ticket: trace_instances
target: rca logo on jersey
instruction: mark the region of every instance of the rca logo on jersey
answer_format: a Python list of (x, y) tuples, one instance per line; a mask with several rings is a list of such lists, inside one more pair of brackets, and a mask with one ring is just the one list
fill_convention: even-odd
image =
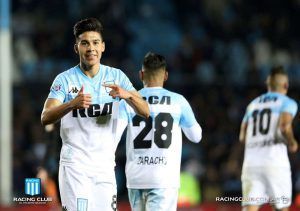
[(153, 104), (170, 105), (171, 103), (171, 97), (169, 96), (149, 96), (147, 100), (147, 97), (143, 97), (144, 100), (148, 101), (149, 104)]
[(111, 103), (105, 103), (101, 109), (101, 106), (98, 104), (93, 104), (88, 107), (90, 108), (84, 109), (74, 109), (72, 112), (72, 116), (75, 117), (82, 117), (84, 118), (89, 117), (93, 117), (104, 116), (110, 114), (112, 114), (113, 102), (109, 102)]
[(73, 94), (77, 94), (78, 93), (80, 89), (73, 85), (69, 85), (68, 92), (68, 93)]

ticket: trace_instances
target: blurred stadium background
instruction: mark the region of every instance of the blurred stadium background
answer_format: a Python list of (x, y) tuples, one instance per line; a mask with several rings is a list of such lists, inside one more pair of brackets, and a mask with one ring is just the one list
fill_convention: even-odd
[[(188, 203), (181, 203), (182, 208), (190, 203), (192, 208), (179, 209), (184, 210), (240, 210), (240, 202), (216, 202), (216, 197), (227, 196), (241, 197), (241, 185), (240, 178), (243, 156), (243, 148), (238, 141), (239, 126), (246, 107), (252, 98), (265, 91), (264, 81), (271, 65), (283, 65), (288, 71), (290, 78), (290, 97), (300, 100), (300, 78), (300, 0), (194, 0), (100, 0), (1, 0), (1, 17), (8, 12), (5, 2), (10, 4), (10, 21), (8, 26), (11, 33), (11, 75), (12, 79), (11, 120), (12, 124), (11, 141), (8, 134), (1, 134), (1, 171), (1, 199), (0, 210), (56, 210), (49, 203), (47, 207), (35, 207), (27, 205), (8, 204), (7, 199), (12, 203), (12, 197), (24, 197), (24, 178), (36, 177), (39, 167), (44, 167), (55, 182), (57, 177), (60, 142), (58, 125), (45, 129), (40, 125), (40, 114), (51, 84), (55, 76), (66, 69), (77, 64), (78, 59), (73, 50), (74, 40), (72, 30), (74, 23), (80, 19), (88, 17), (96, 17), (102, 21), (105, 31), (106, 50), (100, 62), (121, 68), (129, 77), (137, 89), (143, 88), (138, 78), (138, 74), (144, 54), (149, 50), (165, 55), (168, 63), (169, 79), (165, 87), (183, 94), (189, 100), (198, 120), (203, 128), (203, 139), (199, 145), (191, 144), (184, 139), (182, 158), (182, 184), (181, 197), (187, 193)], [(116, 152), (119, 210), (129, 210), (124, 172), (125, 158), (125, 147), (123, 139)], [(300, 153), (290, 155), (293, 175), (293, 210), (300, 210)], [(11, 178), (2, 178), (9, 173), (2, 172), (6, 164), (3, 155), (10, 148), (3, 148), (8, 140), (11, 145)], [(5, 121), (4, 107), (10, 105), (1, 94), (2, 120), (0, 125), (3, 132), (9, 123)], [(2, 62), (7, 61), (10, 50), (2, 40), (0, 57)], [(50, 179), (44, 195), (55, 194), (55, 187)], [(1, 89), (3, 90), (6, 68), (1, 64)], [(299, 116), (295, 121), (295, 136), (300, 139)], [(7, 192), (5, 181), (11, 181), (11, 193)], [(1, 19), (1, 33), (5, 31), (5, 20)], [(268, 206), (262, 210), (269, 210)]]

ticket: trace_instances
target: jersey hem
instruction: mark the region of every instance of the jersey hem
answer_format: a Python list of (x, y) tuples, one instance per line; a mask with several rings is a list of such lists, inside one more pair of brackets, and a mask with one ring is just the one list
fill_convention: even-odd
[(127, 185), (127, 188), (132, 189), (152, 189), (167, 188), (180, 188), (180, 186), (178, 185)]

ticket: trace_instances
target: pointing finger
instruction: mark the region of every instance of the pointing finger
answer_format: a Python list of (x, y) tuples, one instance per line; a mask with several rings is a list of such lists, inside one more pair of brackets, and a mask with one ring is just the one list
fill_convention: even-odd
[(83, 84), (79, 92), (77, 93), (79, 94), (83, 94), (84, 88)]

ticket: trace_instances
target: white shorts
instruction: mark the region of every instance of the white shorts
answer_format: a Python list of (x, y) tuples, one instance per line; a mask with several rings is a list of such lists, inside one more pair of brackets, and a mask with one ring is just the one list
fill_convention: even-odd
[(178, 194), (178, 189), (176, 188), (166, 188), (162, 189), (128, 189), (128, 194), (131, 207), (132, 211), (176, 211), (177, 206)]
[(243, 169), (242, 176), (242, 185), (243, 199), (242, 204), (243, 206), (250, 205), (255, 205), (259, 206), (266, 203), (273, 205), (278, 209), (282, 209), (291, 205), (292, 195), (292, 188), (291, 173), (290, 168), (278, 167), (249, 167)]
[(87, 172), (82, 170), (82, 169), (71, 166), (67, 166), (60, 164), (59, 171), (59, 186), (61, 199), (63, 210), (70, 211), (115, 211), (117, 207), (117, 189), (115, 183), (103, 182), (99, 181), (96, 173)]

